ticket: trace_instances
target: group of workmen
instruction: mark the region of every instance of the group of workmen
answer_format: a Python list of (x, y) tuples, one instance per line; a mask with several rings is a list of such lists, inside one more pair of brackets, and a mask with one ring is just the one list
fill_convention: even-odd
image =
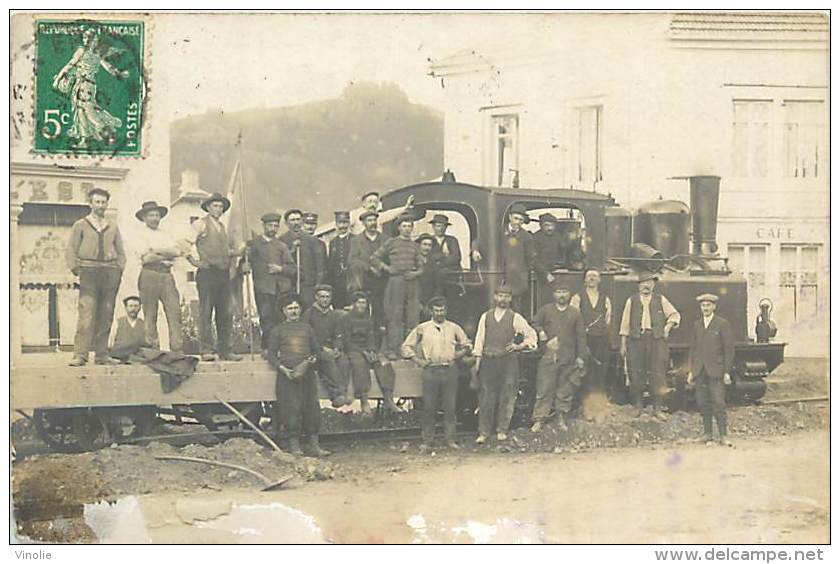
[[(335, 212), (335, 233), (328, 245), (315, 236), (318, 215), (295, 209), (261, 216), (263, 231), (242, 249), (234, 249), (221, 218), (232, 203), (215, 192), (200, 205), (207, 214), (193, 222), (192, 236), (178, 240), (160, 226), (168, 208), (146, 201), (135, 215), (145, 226), (140, 253), (139, 295), (125, 297), (126, 316), (118, 320), (116, 333), (109, 345), (116, 297), (127, 259), (118, 226), (104, 216), (111, 194), (96, 187), (89, 192), (91, 213), (74, 224), (67, 250), (68, 267), (79, 277), (79, 314), (72, 366), (84, 366), (92, 349), (97, 364), (117, 363), (111, 353), (135, 342), (158, 348), (157, 313), (162, 303), (169, 330), (171, 351), (182, 351), (180, 299), (171, 268), (180, 256), (195, 266), (199, 303), (200, 360), (241, 361), (231, 348), (233, 281), (237, 272), (252, 275), (264, 357), (277, 369), (277, 429), (289, 452), (326, 456), (318, 441), (320, 426), (319, 380), (328, 393), (333, 407), (342, 408), (359, 399), (363, 413), (370, 413), (371, 372), (375, 375), (386, 410), (401, 411), (394, 401), (395, 372), (391, 361), (409, 358), (423, 370), (422, 452), (431, 449), (438, 410), (443, 410), (444, 443), (454, 450), (456, 443), (456, 399), (460, 373), (471, 372), (471, 385), (479, 389), (478, 445), (492, 437), (506, 442), (518, 389), (520, 351), (539, 352), (532, 431), (538, 432), (549, 422), (564, 430), (577, 393), (605, 397), (612, 304), (601, 290), (599, 270), (583, 268), (583, 254), (553, 236), (557, 219), (547, 213), (540, 216), (541, 231), (533, 234), (522, 228), (530, 220), (524, 206), (511, 206), (502, 246), (503, 282), (494, 289), (493, 307), (481, 315), (473, 343), (450, 314), (463, 294), (460, 241), (446, 232), (451, 223), (445, 214), (432, 215), (433, 232), (413, 237), (415, 223), (420, 217), (410, 197), (403, 207), (383, 211), (378, 192), (363, 195), (361, 210)], [(642, 415), (644, 391), (650, 393), (654, 418), (667, 419), (664, 402), (669, 333), (680, 324), (680, 313), (655, 287), (657, 277), (651, 273), (640, 275), (638, 292), (625, 302), (620, 323), (621, 355), (628, 360), (632, 406)], [(714, 314), (718, 296), (704, 294), (697, 297), (703, 316), (693, 327), (690, 382), (695, 386), (707, 440), (712, 441), (712, 417), (718, 421), (719, 441), (727, 444), (724, 394), (735, 352), (730, 323)], [(541, 307), (529, 324), (523, 315), (532, 270), (553, 286), (553, 301)], [(562, 260), (571, 261), (583, 274), (584, 290), (575, 294), (551, 273)], [(392, 223), (397, 234), (386, 237), (379, 226)], [(479, 250), (471, 249), (472, 260), (481, 261)], [(281, 222), (286, 224), (286, 233), (278, 235)], [(347, 393), (351, 380), (354, 398)]]

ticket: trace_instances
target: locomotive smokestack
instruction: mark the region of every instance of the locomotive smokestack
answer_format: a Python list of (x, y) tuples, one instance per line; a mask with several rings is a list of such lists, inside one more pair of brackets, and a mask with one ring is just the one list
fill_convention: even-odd
[(717, 254), (718, 248), (716, 237), (720, 184), (720, 177), (716, 176), (703, 175), (689, 177), (690, 185), (690, 200), (692, 231), (691, 235), (692, 243), (692, 253), (699, 255), (712, 255)]

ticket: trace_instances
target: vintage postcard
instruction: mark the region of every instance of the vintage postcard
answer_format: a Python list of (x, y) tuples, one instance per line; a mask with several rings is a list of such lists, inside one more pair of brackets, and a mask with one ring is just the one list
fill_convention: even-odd
[[(830, 14), (826, 11), (670, 11), (648, 12), (13, 12), (10, 16), (10, 366), (11, 540), (16, 543), (95, 544), (539, 543), (563, 545), (573, 561), (625, 544), (632, 561), (699, 559), (820, 560), (829, 541), (829, 200)], [(60, 546), (21, 549), (18, 559), (49, 558)]]

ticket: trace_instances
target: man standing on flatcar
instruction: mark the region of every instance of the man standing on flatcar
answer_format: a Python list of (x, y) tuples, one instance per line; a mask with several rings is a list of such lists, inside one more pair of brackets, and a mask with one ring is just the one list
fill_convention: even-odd
[(544, 213), (539, 216), (540, 230), (533, 234), (535, 253), (535, 259), (534, 268), (542, 283), (553, 284), (555, 279), (553, 271), (565, 263), (565, 259), (562, 247), (562, 236), (557, 230), (558, 219), (551, 213)]
[(279, 301), (284, 295), (293, 292), (296, 279), (297, 269), (288, 246), (277, 237), (282, 216), (276, 213), (267, 213), (261, 217), (264, 233), (249, 242), (248, 253), (252, 273), (256, 304), (260, 320), (262, 351), (267, 350), (267, 340), (272, 329), (280, 321)]
[(501, 253), (505, 284), (509, 286), (512, 293), (512, 303), (515, 311), (530, 314), (529, 292), (530, 288), (530, 273), (536, 258), (533, 235), (522, 227), (530, 222), (526, 208), (521, 204), (514, 204), (510, 209), (508, 216), (509, 225), (503, 236)]
[(639, 276), (638, 292), (627, 299), (623, 311), (619, 333), (621, 337), (621, 356), (628, 359), (630, 365), (631, 397), (638, 414), (642, 414), (644, 390), (646, 386), (653, 398), (654, 412), (657, 419), (666, 420), (667, 416), (664, 412), (663, 398), (666, 392), (666, 372), (669, 359), (669, 352), (667, 340), (672, 330), (680, 325), (680, 314), (663, 294), (655, 291), (655, 285), (658, 278), (654, 273), (644, 273)]
[(434, 231), (431, 259), (436, 265), (440, 279), (440, 290), (447, 301), (450, 318), (459, 319), (457, 313), (460, 309), (458, 303), (463, 288), (460, 271), (462, 267), (461, 262), (462, 258), (459, 240), (455, 236), (445, 233), (451, 223), (445, 214), (435, 214), (430, 221)]
[(108, 355), (108, 341), (111, 331), (116, 299), (126, 261), (126, 256), (120, 231), (116, 224), (105, 217), (111, 194), (102, 188), (92, 188), (87, 195), (92, 213), (74, 222), (66, 251), (66, 263), (74, 276), (79, 276), (79, 293), (77, 329), (74, 341), (74, 357), (68, 365), (78, 367), (87, 365), (90, 349), (94, 350), (96, 364), (113, 364), (118, 362)]
[[(278, 439), (286, 443), (288, 452), (292, 454), (306, 454), (317, 457), (328, 456), (329, 452), (319, 446), (320, 408), (318, 392), (318, 380), (313, 368), (316, 361), (316, 355), (321, 349), (313, 328), (301, 320), (301, 298), (294, 294), (286, 294), (279, 303), (285, 319), (272, 328), (268, 341), (268, 360), (277, 371), (275, 411), (273, 415), (276, 421)], [(306, 437), (305, 450), (301, 449), (301, 435)]]
[(311, 212), (305, 212), (302, 216), (302, 232), (313, 237), (318, 243), (318, 247), (325, 270), (324, 273), (322, 283), (326, 281), (328, 274), (326, 270), (327, 268), (328, 250), (327, 244), (322, 240), (314, 236), (317, 229), (319, 217), (317, 213)]
[(349, 265), (350, 261), (351, 236), (349, 232), (350, 220), (350, 213), (346, 211), (334, 211), (336, 234), (330, 241), (328, 249), (328, 276), (329, 282), (333, 289), (333, 296), (332, 303), (335, 308), (344, 309), (349, 303), (349, 298), (347, 290)]
[(348, 375), (349, 366), (342, 351), (341, 320), (344, 314), (334, 309), (331, 303), (333, 290), (331, 286), (323, 284), (315, 287), (315, 304), (304, 312), (302, 319), (305, 323), (311, 325), (322, 348), (316, 354), (318, 361), (317, 369), (320, 380), (328, 392), (334, 408), (351, 404), (352, 400), (347, 399)]
[(314, 286), (323, 283), (326, 273), (326, 253), (323, 248), (323, 243), (302, 229), (302, 222), (303, 214), (298, 208), (285, 211), (284, 218), (287, 228), (287, 232), (280, 236), (280, 240), (289, 247), (298, 269), (298, 276), (295, 286), (303, 302), (301, 307), (307, 307), (314, 303)]
[(505, 284), (498, 286), (494, 293), (494, 308), (482, 314), (477, 327), (474, 354), (477, 360), (473, 370), (477, 370), (480, 383), (479, 408), (479, 433), (475, 444), (484, 444), (491, 432), (495, 429), (498, 442), (506, 440), (518, 390), (519, 370), (518, 352), (526, 349), (535, 350), (537, 343), (537, 336), (534, 330), (521, 315), (511, 309), (512, 289)]
[(588, 349), (590, 354), (585, 382), (584, 415), (588, 417), (589, 406), (592, 402), (596, 403), (606, 399), (606, 378), (611, 348), (609, 334), (612, 312), (611, 302), (608, 296), (600, 290), (601, 277), (599, 271), (594, 268), (590, 268), (585, 271), (584, 278), (584, 290), (575, 295), (571, 299), (570, 305), (579, 310), (581, 314), (586, 332)]
[(371, 264), (388, 275), (388, 281), (385, 289), (384, 310), (388, 325), (387, 336), (387, 355), (390, 360), (396, 360), (399, 356), (399, 348), (409, 330), (419, 323), (420, 306), (417, 279), (422, 271), (423, 263), (418, 244), (411, 238), (414, 222), (412, 216), (404, 215), (396, 220), (400, 235), (386, 241), (371, 257)]
[(432, 314), (431, 320), (421, 323), (411, 331), (403, 343), (401, 351), (404, 358), (411, 359), (423, 369), (423, 402), (424, 414), (422, 428), (422, 437), (421, 454), (431, 450), (438, 407), (442, 406), (444, 414), (444, 435), (448, 448), (458, 449), (456, 438), (456, 398), (458, 386), (459, 372), (456, 361), (469, 352), (470, 346), (467, 336), (459, 325), (446, 319), (447, 303), (444, 297), (439, 296), (431, 299), (428, 306)]
[(532, 321), (540, 341), (545, 344), (545, 352), (538, 363), (536, 386), (536, 398), (533, 414), (532, 432), (539, 432), (553, 410), (556, 414), (558, 430), (567, 431), (567, 419), (577, 388), (582, 380), (585, 362), (589, 355), (586, 342), (586, 333), (580, 312), (575, 307), (569, 307), (571, 292), (567, 285), (559, 283), (554, 286), (553, 294), (555, 302), (542, 306)]
[(383, 317), (382, 309), (385, 280), (381, 271), (371, 261), (371, 257), (382, 245), (386, 238), (378, 228), (378, 216), (376, 212), (369, 211), (362, 214), (361, 219), (365, 226), (364, 232), (360, 234), (351, 236), (348, 281), (348, 292), (364, 291), (369, 298), (373, 316), (377, 329), (381, 326)]
[(694, 323), (690, 347), (690, 370), (687, 383), (695, 386), (696, 402), (702, 414), (705, 440), (707, 444), (713, 444), (713, 417), (717, 422), (720, 443), (727, 446), (733, 446), (727, 437), (726, 409), (725, 398), (726, 386), (731, 384), (730, 374), (734, 359), (734, 338), (730, 323), (715, 313), (719, 297), (713, 294), (702, 294), (696, 298), (700, 306), (702, 317)]

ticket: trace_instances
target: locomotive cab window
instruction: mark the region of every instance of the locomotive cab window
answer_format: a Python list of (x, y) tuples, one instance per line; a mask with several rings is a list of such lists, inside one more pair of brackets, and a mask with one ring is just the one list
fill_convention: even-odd
[(435, 215), (445, 215), (450, 224), (446, 230), (446, 235), (454, 236), (458, 241), (461, 259), (461, 269), (470, 271), (471, 265), (471, 258), (470, 254), (471, 244), (477, 238), (476, 214), (470, 207), (462, 204), (447, 204), (445, 208), (443, 204), (435, 203), (423, 204), (424, 216), (415, 222), (413, 237), (416, 238), (423, 234), (435, 235), (433, 226), (430, 222)]

